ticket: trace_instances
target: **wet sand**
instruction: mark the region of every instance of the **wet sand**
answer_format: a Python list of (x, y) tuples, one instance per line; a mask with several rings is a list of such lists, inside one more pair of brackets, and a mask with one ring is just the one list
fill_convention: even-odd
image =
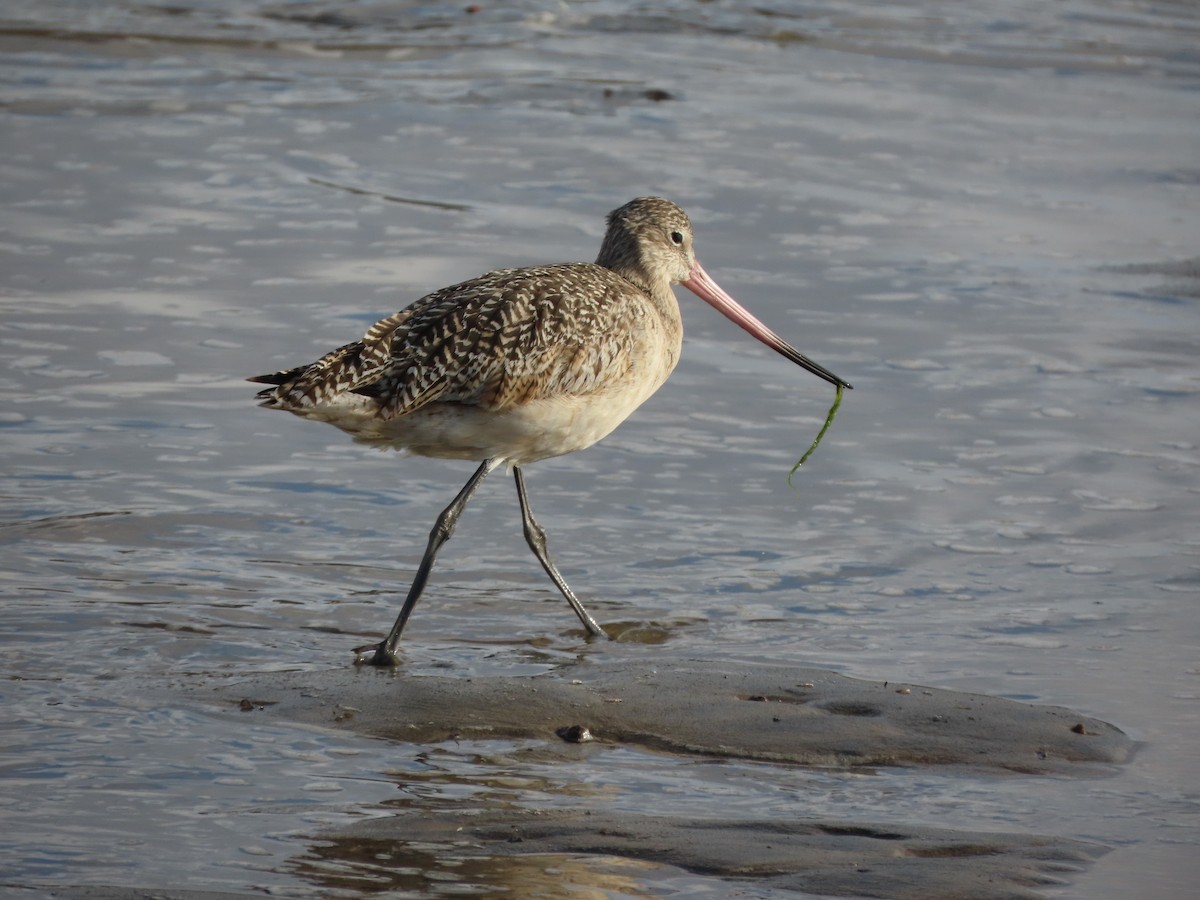
[[(885, 766), (1003, 776), (1095, 776), (1131, 759), (1135, 744), (1113, 725), (1065, 709), (905, 684), (856, 680), (813, 668), (716, 664), (694, 661), (649, 667), (616, 662), (579, 666), (536, 677), (414, 677), (401, 670), (360, 669), (263, 675), (231, 686), (188, 689), (193, 698), (216, 706), (225, 717), (268, 716), (325, 728), (340, 728), (406, 745), (487, 738), (538, 739), (549, 758), (586, 756), (597, 745), (628, 744), (671, 754), (766, 761), (792, 765), (870, 769)], [(1044, 835), (941, 829), (853, 820), (653, 816), (583, 804), (572, 810), (538, 810), (499, 804), (494, 808), (441, 811), (418, 807), (318, 835), (323, 859), (359, 860), (407, 846), (436, 845), (443, 858), (556, 854), (615, 857), (780, 888), (834, 895), (903, 898), (1029, 898), (1107, 851), (1102, 845)]]
[(411, 743), (480, 738), (554, 738), (562, 729), (585, 726), (595, 740), (630, 744), (670, 752), (819, 766), (954, 766), (1032, 774), (1070, 774), (1082, 766), (1124, 763), (1132, 753), (1132, 742), (1116, 727), (1062, 708), (1012, 702), (981, 695), (887, 682), (866, 682), (815, 669), (706, 663), (698, 660), (646, 668), (619, 662), (572, 668), (533, 678), (407, 677), (404, 672), (372, 669), (260, 676), (222, 691), (229, 703), (308, 724), (348, 728), (367, 735)]

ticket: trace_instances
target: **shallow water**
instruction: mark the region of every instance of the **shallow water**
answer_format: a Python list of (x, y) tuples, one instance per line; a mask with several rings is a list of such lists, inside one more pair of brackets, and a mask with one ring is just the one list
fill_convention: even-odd
[[(119, 884), (327, 894), (384, 877), (365, 863), (331, 858), (309, 836), (348, 818), (387, 814), (387, 804), (613, 804), (632, 811), (827, 816), (1061, 834), (1117, 848), (1055, 897), (1187, 896), (1196, 875), (1198, 703), (1197, 360), (1200, 19), (1186, 3), (939, 4), (525, 3), (478, 10), (398, 3), (10, 4), (0, 13), (3, 234), (0, 289), (5, 745), (0, 866), (9, 885)], [(521, 675), (604, 655), (771, 660), (1064, 705), (1115, 723), (1145, 743), (1136, 761), (1111, 777), (1086, 782), (798, 771), (599, 748), (572, 760), (511, 743), (400, 747), (172, 702), (171, 686), (281, 669), (336, 667), (389, 625), (433, 519), (471, 467), (368, 452), (333, 430), (255, 408), (243, 376), (307, 360), (431, 289), (497, 266), (593, 257), (608, 209), (650, 191), (673, 197), (693, 215), (700, 258), (721, 284), (813, 358), (855, 383), (826, 441), (788, 489), (785, 475), (818, 430), (832, 395), (683, 293), (685, 356), (669, 385), (599, 447), (531, 468), (528, 487), (562, 570), (602, 622), (645, 622), (644, 643), (591, 646), (524, 546), (513, 490), (497, 473), (465, 516), (405, 637), (411, 670)], [(613, 897), (715, 888), (699, 875), (569, 860), (575, 883)], [(447, 879), (496, 886), (533, 875), (496, 867), (449, 875), (433, 848), (402, 888), (436, 895)]]

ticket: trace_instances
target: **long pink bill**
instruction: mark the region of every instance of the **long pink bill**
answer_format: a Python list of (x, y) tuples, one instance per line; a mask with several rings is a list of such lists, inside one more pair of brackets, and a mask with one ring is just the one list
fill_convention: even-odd
[(743, 307), (720, 287), (705, 271), (697, 260), (690, 275), (683, 285), (764, 344), (798, 365), (836, 386), (852, 389), (850, 384), (805, 356), (785, 341)]

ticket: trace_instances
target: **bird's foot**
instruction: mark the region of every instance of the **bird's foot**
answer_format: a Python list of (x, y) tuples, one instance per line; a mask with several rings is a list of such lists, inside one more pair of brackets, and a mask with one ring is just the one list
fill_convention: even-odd
[(366, 645), (355, 649), (356, 658), (355, 665), (368, 665), (384, 667), (393, 667), (399, 665), (400, 661), (397, 653), (393, 650), (389, 650), (386, 646), (386, 642), (381, 642), (377, 644)]

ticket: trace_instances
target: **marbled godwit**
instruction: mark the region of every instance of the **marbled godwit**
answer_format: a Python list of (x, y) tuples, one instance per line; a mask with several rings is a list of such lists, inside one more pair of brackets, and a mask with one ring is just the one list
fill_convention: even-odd
[(638, 198), (611, 213), (597, 262), (503, 269), (436, 291), (371, 327), (362, 339), (332, 351), (313, 363), (249, 379), (274, 386), (258, 393), (263, 405), (335, 425), (359, 441), (431, 457), (482, 460), (477, 470), (436, 521), (406, 600), (387, 638), (374, 648), (369, 663), (395, 665), (399, 638), (425, 586), (438, 551), (452, 533), (462, 511), (486, 475), (504, 463), (514, 474), (526, 541), (591, 635), (605, 634), (558, 572), (547, 551), (546, 534), (531, 513), (522, 472), (525, 464), (587, 448), (611, 432), (662, 385), (677, 363), (682, 339), (681, 314), (671, 286), (681, 283), (780, 355), (835, 385), (851, 386), (797, 351), (727, 295), (706, 273), (694, 256), (692, 227), (684, 211), (665, 198)]

